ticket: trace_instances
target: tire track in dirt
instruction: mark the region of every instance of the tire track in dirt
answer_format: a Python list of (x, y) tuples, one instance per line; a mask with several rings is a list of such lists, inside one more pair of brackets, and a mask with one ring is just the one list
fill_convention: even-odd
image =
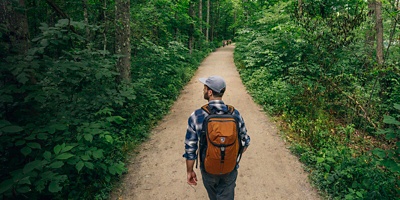
[(197, 186), (191, 187), (186, 182), (186, 172), (185, 159), (181, 156), (184, 152), (184, 141), (188, 117), (196, 109), (207, 103), (202, 94), (203, 85), (197, 80), (201, 77), (207, 77), (213, 75), (223, 76), (227, 84), (227, 89), (223, 98), (225, 103), (232, 105), (240, 111), (245, 121), (251, 140), (251, 145), (244, 155), (241, 161), (235, 194), (238, 200), (290, 199), (309, 200), (320, 199), (315, 189), (310, 186), (307, 176), (297, 158), (291, 154), (277, 133), (278, 129), (262, 110), (260, 106), (255, 104), (242, 83), (233, 61), (234, 44), (218, 49), (209, 55), (201, 64), (195, 75), (183, 90), (169, 113), (152, 132), (149, 140), (139, 147), (139, 153), (136, 157), (132, 158), (128, 167), (128, 172), (122, 179), (121, 187), (113, 192), (111, 199), (154, 200), (180, 200), (191, 199), (195, 200), (208, 199), (206, 192), (203, 185), (199, 169), (195, 169), (199, 180)]

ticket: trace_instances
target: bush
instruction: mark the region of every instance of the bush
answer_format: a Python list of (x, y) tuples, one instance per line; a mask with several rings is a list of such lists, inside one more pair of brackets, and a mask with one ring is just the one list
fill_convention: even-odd
[[(43, 24), (41, 28), (43, 33), (35, 39), (35, 44), (29, 51), (29, 55), (25, 57), (10, 55), (1, 61), (0, 71), (3, 82), (0, 91), (1, 106), (0, 135), (0, 197), (18, 199), (26, 197), (34, 199), (107, 199), (113, 184), (126, 170), (124, 162), (126, 154), (132, 145), (146, 139), (149, 131), (157, 121), (168, 112), (170, 106), (178, 96), (182, 87), (189, 81), (200, 61), (210, 50), (196, 51), (192, 56), (180, 42), (170, 42), (167, 49), (145, 40), (140, 43), (140, 54), (132, 60), (132, 84), (120, 84), (115, 81), (119, 74), (115, 71), (115, 58), (103, 51), (87, 48), (85, 40), (72, 32), (64, 31), (70, 24), (64, 20), (60, 20), (53, 28)], [(71, 25), (80, 24), (71, 21)]]

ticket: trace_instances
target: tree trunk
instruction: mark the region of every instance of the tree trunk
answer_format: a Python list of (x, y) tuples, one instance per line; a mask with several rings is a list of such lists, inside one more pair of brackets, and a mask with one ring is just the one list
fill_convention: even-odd
[(303, 13), (302, 0), (298, 0), (298, 11), (299, 17), (302, 17)]
[[(173, 27), (174, 33), (174, 39), (177, 41), (181, 39), (179, 38), (178, 37), (178, 31), (179, 31), (177, 23), (174, 23)], [(179, 18), (178, 20), (178, 12), (175, 7), (174, 12), (174, 16), (175, 22), (178, 22)], [(177, 5), (179, 2), (176, 0), (174, 1), (174, 5)]]
[(211, 20), (210, 27), (210, 33), (208, 34), (210, 34), (209, 38), (210, 36), (210, 41), (214, 41), (214, 33), (215, 17), (215, 3), (211, 2), (210, 3), (211, 7), (210, 12), (210, 22)]
[(89, 24), (88, 17), (87, 2), (87, 0), (82, 0), (83, 9), (84, 19), (86, 27), (86, 37), (89, 42), (90, 39)]
[[(366, 31), (366, 36), (365, 43), (367, 51), (366, 52), (368, 58), (374, 57), (373, 56), (373, 50), (375, 41), (376, 31), (373, 27), (369, 27)], [(369, 0), (368, 5), (368, 15), (371, 19), (371, 20), (375, 22), (375, 0)], [(368, 64), (364, 65), (367, 67), (370, 65)]]
[(115, 21), (116, 29), (115, 34), (116, 32), (115, 41), (115, 53), (121, 56), (117, 60), (117, 69), (120, 74), (118, 81), (123, 81), (130, 82), (131, 75), (130, 66), (131, 55), (130, 40), (130, 0), (115, 0)]
[(246, 5), (248, 0), (242, 0), (242, 2), (244, 13), (246, 25), (249, 20), (248, 17), (249, 19), (249, 13), (248, 15), (249, 11), (247, 10), (247, 6)]
[(215, 19), (213, 20), (214, 22), (214, 38), (217, 38), (218, 41), (218, 27), (220, 16), (220, 7), (219, 0), (217, 0), (216, 3), (216, 10)]
[(28, 22), (26, 13), (25, 2), (24, 0), (19, 0), (18, 5), (19, 9), (15, 9), (11, 1), (7, 0), (0, 0), (0, 22), (4, 24), (6, 29), (8, 33), (5, 39), (9, 41), (9, 46), (8, 51), (12, 53), (19, 54), (24, 54), (28, 51), (29, 47), (29, 35)]
[[(237, 17), (237, 13), (235, 9), (234, 14), (234, 22), (236, 25)], [(234, 40), (234, 38), (236, 34), (235, 35), (236, 29), (237, 28), (233, 27), (233, 33), (232, 37), (233, 35), (232, 40)]]
[[(398, 11), (400, 11), (400, 0), (396, 0), (396, 7)], [(400, 44), (400, 34), (398, 37), (398, 44)], [(397, 15), (397, 20), (399, 17), (399, 13)]]
[[(60, 15), (63, 19), (67, 19), (70, 20), (70, 18), (66, 13), (62, 11), (60, 7), (58, 7), (58, 5), (51, 0), (46, 0), (47, 3), (52, 7), (54, 11), (56, 11), (58, 15)], [(70, 30), (77, 34), (78, 34), (75, 29), (72, 25), (69, 25)]]
[(203, 33), (202, 26), (203, 22), (202, 13), (202, 0), (199, 0), (199, 29), (201, 33)]
[(191, 19), (191, 22), (189, 26), (188, 33), (189, 38), (188, 39), (188, 46), (189, 52), (191, 55), (193, 51), (194, 35), (194, 19), (195, 15), (194, 10), (194, 3), (190, 0), (189, 5), (189, 15)]
[(378, 64), (381, 65), (384, 63), (383, 48), (383, 31), (382, 8), (382, 4), (380, 0), (377, 0), (375, 6), (376, 24), (376, 29), (377, 43), (376, 48), (377, 56), (376, 54)]
[(107, 49), (107, 23), (108, 23), (107, 20), (106, 9), (107, 11), (107, 0), (104, 0), (103, 15), (104, 20), (104, 24), (103, 39), (104, 39), (103, 44), (103, 52), (104, 50), (103, 56), (105, 56), (105, 53)]
[(209, 32), (210, 22), (209, 24), (210, 18), (210, 0), (207, 0), (207, 21), (206, 36), (206, 40), (209, 41)]

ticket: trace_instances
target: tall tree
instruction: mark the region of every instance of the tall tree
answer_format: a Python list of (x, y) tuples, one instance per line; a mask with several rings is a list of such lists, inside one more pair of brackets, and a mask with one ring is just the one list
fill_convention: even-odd
[(7, 29), (8, 33), (5, 37), (8, 42), (9, 46), (8, 50), (18, 54), (22, 54), (26, 53), (29, 47), (28, 38), (29, 40), (28, 22), (26, 13), (25, 2), (24, 0), (18, 0), (15, 6), (13, 2), (8, 0), (0, 0), (0, 23), (4, 23), (6, 29)]
[(382, 3), (380, 0), (376, 0), (375, 5), (376, 26), (376, 31), (377, 41), (376, 50), (377, 56), (376, 54), (378, 64), (382, 65), (384, 63), (383, 48), (383, 29), (382, 10)]
[(125, 81), (130, 82), (131, 75), (130, 64), (131, 57), (130, 34), (130, 0), (115, 0), (115, 23), (116, 21), (115, 50), (116, 54), (120, 55), (117, 61), (117, 69), (120, 74), (119, 81)]
[(203, 20), (202, 14), (203, 10), (202, 8), (203, 4), (202, 0), (199, 0), (199, 29), (202, 34), (203, 32), (202, 28)]
[(209, 24), (210, 18), (210, 0), (207, 0), (207, 20), (206, 35), (206, 40), (209, 41), (209, 32), (210, 22)]
[[(376, 32), (374, 28), (372, 26), (367, 28), (366, 33), (365, 46), (366, 44), (367, 49), (373, 49), (373, 48), (375, 41)], [(373, 21), (375, 21), (375, 1), (373, 0), (369, 0), (368, 5), (368, 17)], [(373, 56), (373, 52), (369, 50), (367, 50), (367, 57), (371, 57)], [(365, 65), (366, 67), (370, 65)]]
[(107, 11), (107, 0), (102, 0), (104, 1), (103, 14), (104, 25), (103, 38), (103, 48), (104, 56), (107, 49), (107, 28), (108, 30), (107, 21), (108, 21), (107, 16), (106, 9)]
[(88, 24), (89, 25), (88, 15), (87, 4), (87, 0), (82, 0), (83, 11), (85, 24), (86, 24), (86, 36), (89, 41), (90, 35), (89, 28)]
[(189, 35), (188, 42), (188, 47), (190, 54), (192, 54), (194, 42), (194, 20), (195, 16), (194, 9), (194, 3), (190, 0), (189, 3), (189, 15), (191, 20), (190, 23), (188, 31), (188, 37)]
[(302, 9), (303, 11), (302, 4), (302, 0), (298, 0), (298, 13), (301, 18), (303, 12)]

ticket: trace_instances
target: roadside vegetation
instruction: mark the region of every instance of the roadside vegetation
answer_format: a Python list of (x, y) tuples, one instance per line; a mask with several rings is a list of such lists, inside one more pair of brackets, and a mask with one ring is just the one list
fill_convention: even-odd
[(322, 195), (329, 199), (400, 199), (399, 159), (400, 151), (400, 86), (399, 1), (315, 1), (298, 1), (284, 1), (264, 3), (260, 1), (251, 3), (252, 8), (264, 8), (251, 10), (245, 27), (239, 31), (236, 38), (235, 61), (246, 86), (257, 103), (261, 104), (267, 112), (281, 122), (284, 140), (291, 144), (291, 149), (306, 166), (313, 184), (320, 189)]

